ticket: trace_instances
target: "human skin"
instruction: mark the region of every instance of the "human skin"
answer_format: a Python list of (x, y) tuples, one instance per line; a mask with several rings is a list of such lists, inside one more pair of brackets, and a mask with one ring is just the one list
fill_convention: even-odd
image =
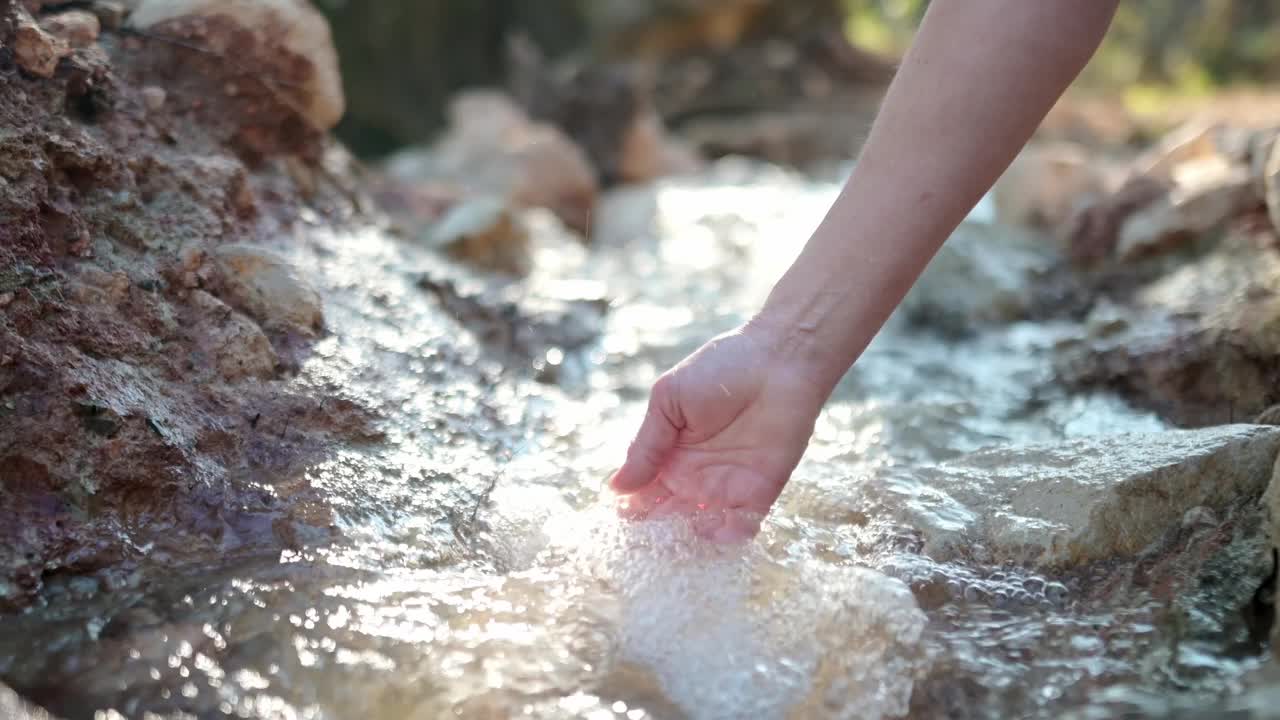
[(622, 513), (635, 519), (688, 514), (700, 536), (731, 543), (752, 537), (803, 455), (820, 411), (841, 377), (849, 370), (947, 238), (1005, 170), (1057, 100), (1094, 54), (1115, 12), (1119, 0), (934, 0), (888, 91), (851, 176), (824, 219), (756, 315), (745, 324), (711, 340), (659, 378), (652, 388), (646, 415), (610, 485), (619, 494)]

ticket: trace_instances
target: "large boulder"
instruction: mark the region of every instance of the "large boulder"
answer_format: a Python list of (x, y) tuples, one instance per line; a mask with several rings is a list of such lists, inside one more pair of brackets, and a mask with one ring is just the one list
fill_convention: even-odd
[(338, 62), (327, 21), (308, 0), (140, 0), (129, 18), (131, 26), (144, 31), (179, 34), (203, 41), (207, 49), (235, 58), (235, 62), (251, 65), (255, 72), (272, 75), (274, 91), (288, 96), (310, 123), (322, 130), (332, 129), (344, 114), (345, 102)]
[(1083, 336), (1059, 345), (1055, 365), (1059, 379), (1071, 387), (1101, 387), (1118, 391), (1137, 405), (1155, 411), (1180, 426), (1199, 426), (1250, 419), (1280, 401), (1280, 296), (1275, 289), (1280, 281), (1280, 254), (1265, 234), (1257, 236), (1231, 236), (1204, 256), (1173, 266), (1142, 284), (1126, 288), (1116, 304), (1097, 304)]
[(1060, 242), (1079, 265), (1095, 266), (1110, 258), (1126, 262), (1181, 250), (1198, 239), (1220, 232), (1263, 206), (1263, 191), (1258, 177), (1263, 131), (1246, 131), (1230, 127), (1193, 124), (1180, 129), (1115, 172), (1105, 191), (1078, 195), (1057, 231)]
[[(0, 500), (9, 515), (0, 526), (0, 613), (45, 601), (65, 577), (87, 575), (112, 588), (138, 566), (214, 561), (243, 549), (270, 551), (329, 536), (327, 508), (311, 501), (309, 482), (292, 465), (340, 438), (372, 435), (372, 415), (328, 388), (290, 384), (281, 375), (311, 348), (314, 338), (262, 331), (272, 318), (298, 317), (314, 328), (315, 302), (297, 292), (252, 319), (233, 305), (258, 313), (250, 291), (275, 292), (270, 274), (245, 273), (238, 286), (209, 259), (216, 247), (234, 248), (238, 242), (302, 244), (306, 221), (333, 227), (357, 215), (335, 162), (332, 179), (306, 198), (282, 164), (266, 161), (270, 143), (247, 143), (246, 127), (286, 143), (279, 150), (333, 159), (318, 128), (296, 133), (309, 106), (290, 104), (303, 95), (275, 94), (265, 85), (281, 62), (290, 70), (278, 79), (299, 81), (315, 72), (308, 59), (275, 45), (268, 55), (203, 52), (221, 40), (263, 51), (258, 42), (282, 43), (290, 33), (272, 33), (270, 26), (242, 28), (222, 10), (241, 3), (141, 3), (134, 22), (147, 30), (121, 37), (110, 23), (94, 41), (94, 21), (76, 10), (114, 5), (103, 3), (46, 3), (37, 30), (66, 47), (50, 79), (28, 71), (0, 72), (0, 324)], [(0, 40), (8, 54), (20, 29), (33, 27), (15, 3), (4, 1)], [(164, 103), (148, 105), (146, 86), (164, 87)], [(159, 6), (214, 14), (164, 17)], [(279, 14), (277, 24), (299, 19)]]
[(1081, 438), (1054, 444), (989, 449), (969, 454), (927, 469), (923, 481), (929, 493), (911, 491), (918, 483), (895, 483), (892, 470), (863, 481), (850, 509), (875, 518), (887, 518), (920, 532), (925, 553), (937, 561), (976, 556), (985, 561), (1025, 563), (1062, 570), (1102, 561), (1117, 561), (1136, 556), (1182, 522), (1189, 511), (1221, 513), (1242, 500), (1260, 497), (1269, 482), (1280, 445), (1280, 427), (1235, 425), (1201, 430)]
[(1257, 207), (1258, 200), (1248, 166), (1241, 163), (1233, 163), (1220, 156), (1212, 156), (1180, 164), (1171, 170), (1172, 186), (1168, 193), (1127, 218), (1120, 227), (1116, 251), (1121, 262), (1161, 252), (1165, 248), (1209, 233)]

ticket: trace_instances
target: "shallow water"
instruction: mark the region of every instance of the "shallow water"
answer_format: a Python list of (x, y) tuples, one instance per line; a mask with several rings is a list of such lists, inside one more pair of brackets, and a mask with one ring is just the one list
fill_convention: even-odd
[[(1095, 599), (1085, 577), (1048, 577), (1023, 568), (984, 566), (979, 556), (937, 563), (920, 553), (920, 536), (889, 507), (931, 493), (920, 470), (978, 448), (1166, 427), (1109, 396), (1069, 395), (1053, 390), (1047, 349), (1076, 328), (1021, 323), (955, 343), (909, 327), (896, 317), (841, 385), (820, 420), (808, 454), (756, 542), (739, 549), (703, 546), (681, 524), (622, 525), (609, 510), (603, 486), (643, 412), (646, 388), (657, 373), (755, 308), (834, 197), (835, 187), (765, 168), (727, 163), (706, 177), (617, 193), (601, 209), (590, 253), (563, 237), (550, 219), (539, 219), (539, 263), (526, 291), (546, 298), (605, 293), (612, 303), (599, 341), (577, 351), (550, 350), (511, 368), (512, 359), (449, 318), (416, 282), (423, 273), (480, 283), (420, 249), (373, 231), (350, 238), (313, 226), (293, 257), (323, 288), (331, 337), (321, 341), (294, 382), (299, 386), (336, 384), (386, 417), (387, 443), (337, 449), (307, 476), (332, 502), (343, 539), (332, 546), (162, 574), (142, 571), (106, 595), (95, 578), (53, 580), (39, 608), (0, 624), (0, 679), (67, 718), (166, 717), (333, 718), (712, 718), (1099, 717), (1213, 707), (1260, 663), (1254, 654), (1227, 655), (1221, 643), (1175, 640), (1165, 604), (1139, 594)], [(982, 509), (926, 505), (936, 525)]]

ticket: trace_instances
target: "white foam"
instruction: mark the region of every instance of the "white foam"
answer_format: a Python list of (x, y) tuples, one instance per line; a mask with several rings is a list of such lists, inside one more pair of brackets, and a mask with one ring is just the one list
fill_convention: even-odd
[(905, 713), (914, 681), (925, 665), (919, 642), (926, 620), (907, 588), (898, 581), (864, 568), (834, 566), (815, 560), (781, 562), (767, 556), (760, 542), (736, 549), (702, 543), (683, 521), (622, 523), (605, 509), (553, 518), (545, 531), (551, 542), (540, 561), (545, 567), (560, 567), (562, 580), (600, 587), (616, 609), (617, 661), (641, 666), (653, 674), (666, 697), (694, 720), (729, 718), (891, 718)]

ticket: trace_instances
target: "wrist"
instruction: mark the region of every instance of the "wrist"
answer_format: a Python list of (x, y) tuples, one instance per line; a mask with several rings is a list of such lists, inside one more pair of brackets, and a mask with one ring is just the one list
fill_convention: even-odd
[(772, 355), (811, 381), (825, 394), (829, 394), (853, 363), (862, 348), (852, 350), (836, 311), (843, 304), (840, 294), (820, 291), (807, 298), (789, 295), (776, 289), (762, 308), (746, 323), (746, 332), (754, 335), (767, 345)]

